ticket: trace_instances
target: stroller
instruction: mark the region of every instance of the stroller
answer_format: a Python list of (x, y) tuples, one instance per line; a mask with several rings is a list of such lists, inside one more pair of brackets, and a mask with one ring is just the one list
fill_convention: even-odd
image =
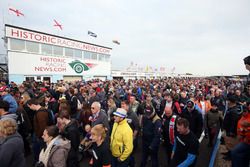
[(83, 140), (79, 146), (78, 162), (81, 162), (82, 161), (84, 157), (88, 157), (91, 155), (92, 149), (91, 149), (92, 147), (92, 143), (94, 143), (90, 140), (87, 141), (83, 139)]

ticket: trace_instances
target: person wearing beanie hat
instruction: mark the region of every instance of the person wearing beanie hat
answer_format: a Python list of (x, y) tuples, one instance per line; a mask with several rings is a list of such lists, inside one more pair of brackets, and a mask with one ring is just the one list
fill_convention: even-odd
[(157, 114), (155, 113), (155, 109), (151, 106), (146, 106), (145, 111), (144, 109), (144, 114), (142, 118), (142, 156), (141, 167), (145, 167), (147, 164), (147, 160), (149, 155), (151, 157), (152, 165), (153, 166), (158, 166), (158, 152), (160, 143), (161, 131), (161, 124), (162, 126), (161, 120)]
[(203, 127), (203, 120), (201, 112), (199, 112), (194, 102), (190, 100), (188, 100), (186, 104), (186, 106), (183, 110), (183, 111), (180, 116), (187, 119), (189, 122), (190, 126), (190, 130), (195, 134), (198, 139), (199, 139), (202, 133)]
[(147, 106), (144, 111), (144, 115), (148, 118), (150, 118), (155, 117), (153, 116), (157, 113), (155, 113), (155, 109), (151, 106)]
[(132, 153), (133, 147), (133, 132), (126, 120), (127, 114), (126, 110), (122, 108), (117, 108), (117, 109), (113, 114), (115, 123), (114, 123), (111, 135), (111, 142), (110, 146), (112, 154), (112, 167), (128, 166), (129, 165), (130, 155)]

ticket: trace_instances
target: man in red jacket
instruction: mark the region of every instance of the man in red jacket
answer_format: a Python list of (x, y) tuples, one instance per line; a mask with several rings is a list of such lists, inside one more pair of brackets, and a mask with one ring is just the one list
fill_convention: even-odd
[(247, 104), (249, 105), (245, 108), (241, 118), (238, 122), (237, 129), (237, 134), (240, 138), (240, 143), (235, 146), (232, 150), (231, 152), (232, 162), (232, 167), (247, 167), (249, 166), (250, 158), (250, 103)]

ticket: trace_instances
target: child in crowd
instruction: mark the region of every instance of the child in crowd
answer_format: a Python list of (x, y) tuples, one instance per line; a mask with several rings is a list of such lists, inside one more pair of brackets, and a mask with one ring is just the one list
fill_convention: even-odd
[(91, 134), (91, 126), (88, 124), (86, 125), (85, 126), (86, 135), (85, 136), (81, 142), (80, 147), (80, 151), (81, 149), (82, 147), (82, 151), (85, 151), (91, 146), (92, 142), (90, 138)]

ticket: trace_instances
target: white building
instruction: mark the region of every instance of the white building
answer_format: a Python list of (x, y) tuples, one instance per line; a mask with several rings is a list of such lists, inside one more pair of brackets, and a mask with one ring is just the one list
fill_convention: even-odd
[(7, 44), (7, 53), (8, 67), (9, 81), (13, 81), (17, 83), (21, 83), (25, 80), (28, 81), (32, 80), (41, 81), (47, 80), (51, 82), (55, 82), (58, 80), (80, 80), (90, 78), (108, 79), (111, 75), (111, 52), (112, 48), (101, 46), (67, 38), (27, 29), (10, 25), (5, 25), (5, 37)]

